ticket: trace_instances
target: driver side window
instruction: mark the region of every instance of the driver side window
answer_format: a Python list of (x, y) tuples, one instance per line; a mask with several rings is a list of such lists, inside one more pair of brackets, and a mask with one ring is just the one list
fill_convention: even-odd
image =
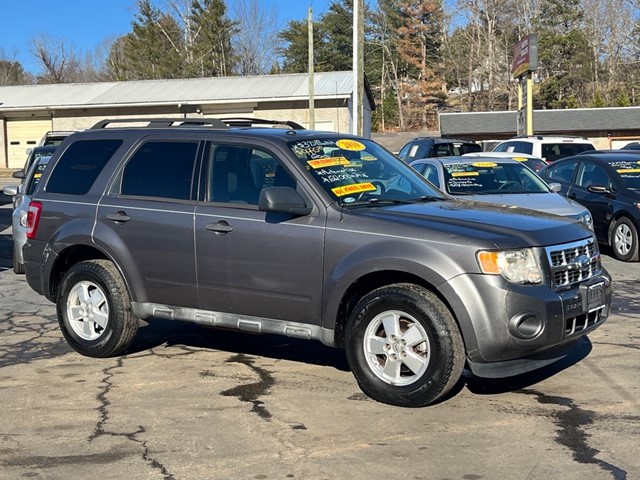
[(262, 150), (240, 145), (221, 144), (217, 145), (212, 144), (205, 161), (205, 173), (204, 200), (210, 202), (242, 204), (257, 206), (261, 190), (266, 187), (277, 186), (287, 186), (296, 188), (296, 182), (282, 165), (279, 160), (268, 152)]
[(610, 181), (607, 172), (599, 165), (589, 162), (584, 162), (579, 172), (576, 184), (586, 189), (590, 186), (603, 186), (609, 189), (610, 187)]

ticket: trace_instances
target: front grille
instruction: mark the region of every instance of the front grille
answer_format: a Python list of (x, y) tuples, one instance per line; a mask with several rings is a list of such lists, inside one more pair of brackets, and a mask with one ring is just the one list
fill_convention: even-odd
[(546, 247), (547, 256), (550, 264), (552, 286), (554, 290), (561, 290), (589, 279), (596, 275), (600, 272), (600, 254), (597, 243), (593, 238), (567, 244), (557, 245)]

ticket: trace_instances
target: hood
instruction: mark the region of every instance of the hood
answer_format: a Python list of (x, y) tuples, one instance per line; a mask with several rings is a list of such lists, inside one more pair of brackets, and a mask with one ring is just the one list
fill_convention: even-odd
[(394, 225), (390, 229), (394, 235), (405, 236), (421, 235), (418, 229), (424, 229), (426, 237), (449, 243), (476, 245), (490, 243), (492, 248), (505, 249), (509, 248), (538, 247), (577, 241), (592, 236), (592, 232), (576, 220), (552, 215), (542, 212), (517, 208), (506, 208), (488, 203), (457, 200), (446, 200), (426, 203), (358, 208), (349, 210), (350, 214), (375, 218), (382, 221), (399, 223), (416, 228), (399, 234), (399, 227)]
[(586, 208), (578, 203), (564, 197), (556, 193), (537, 193), (535, 194), (505, 194), (483, 195), (464, 195), (465, 200), (495, 204), (504, 208), (515, 207), (534, 210), (558, 215), (567, 216), (575, 218), (585, 212)]

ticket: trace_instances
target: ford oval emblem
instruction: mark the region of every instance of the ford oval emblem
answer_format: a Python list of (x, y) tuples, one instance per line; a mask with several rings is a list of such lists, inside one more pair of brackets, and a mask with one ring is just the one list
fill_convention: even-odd
[(585, 269), (589, 267), (590, 263), (590, 258), (586, 255), (579, 255), (574, 261), (575, 264), (581, 269)]

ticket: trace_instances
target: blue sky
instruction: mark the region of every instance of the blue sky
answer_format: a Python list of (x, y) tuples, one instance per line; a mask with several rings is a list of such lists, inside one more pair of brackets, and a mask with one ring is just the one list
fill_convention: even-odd
[[(0, 16), (2, 23), (0, 34), (0, 55), (20, 61), (26, 69), (32, 73), (37, 73), (36, 61), (30, 51), (30, 40), (43, 33), (52, 38), (68, 41), (79, 52), (92, 51), (101, 43), (125, 34), (131, 31), (131, 22), (137, 10), (137, 0), (0, 0)], [(326, 9), (331, 0), (259, 0), (261, 4), (275, 7), (283, 27), (289, 19), (305, 19), (310, 5), (313, 9), (314, 18), (318, 18)], [(152, 0), (155, 5), (162, 5), (168, 0)], [(235, 0), (226, 0), (230, 9)]]

